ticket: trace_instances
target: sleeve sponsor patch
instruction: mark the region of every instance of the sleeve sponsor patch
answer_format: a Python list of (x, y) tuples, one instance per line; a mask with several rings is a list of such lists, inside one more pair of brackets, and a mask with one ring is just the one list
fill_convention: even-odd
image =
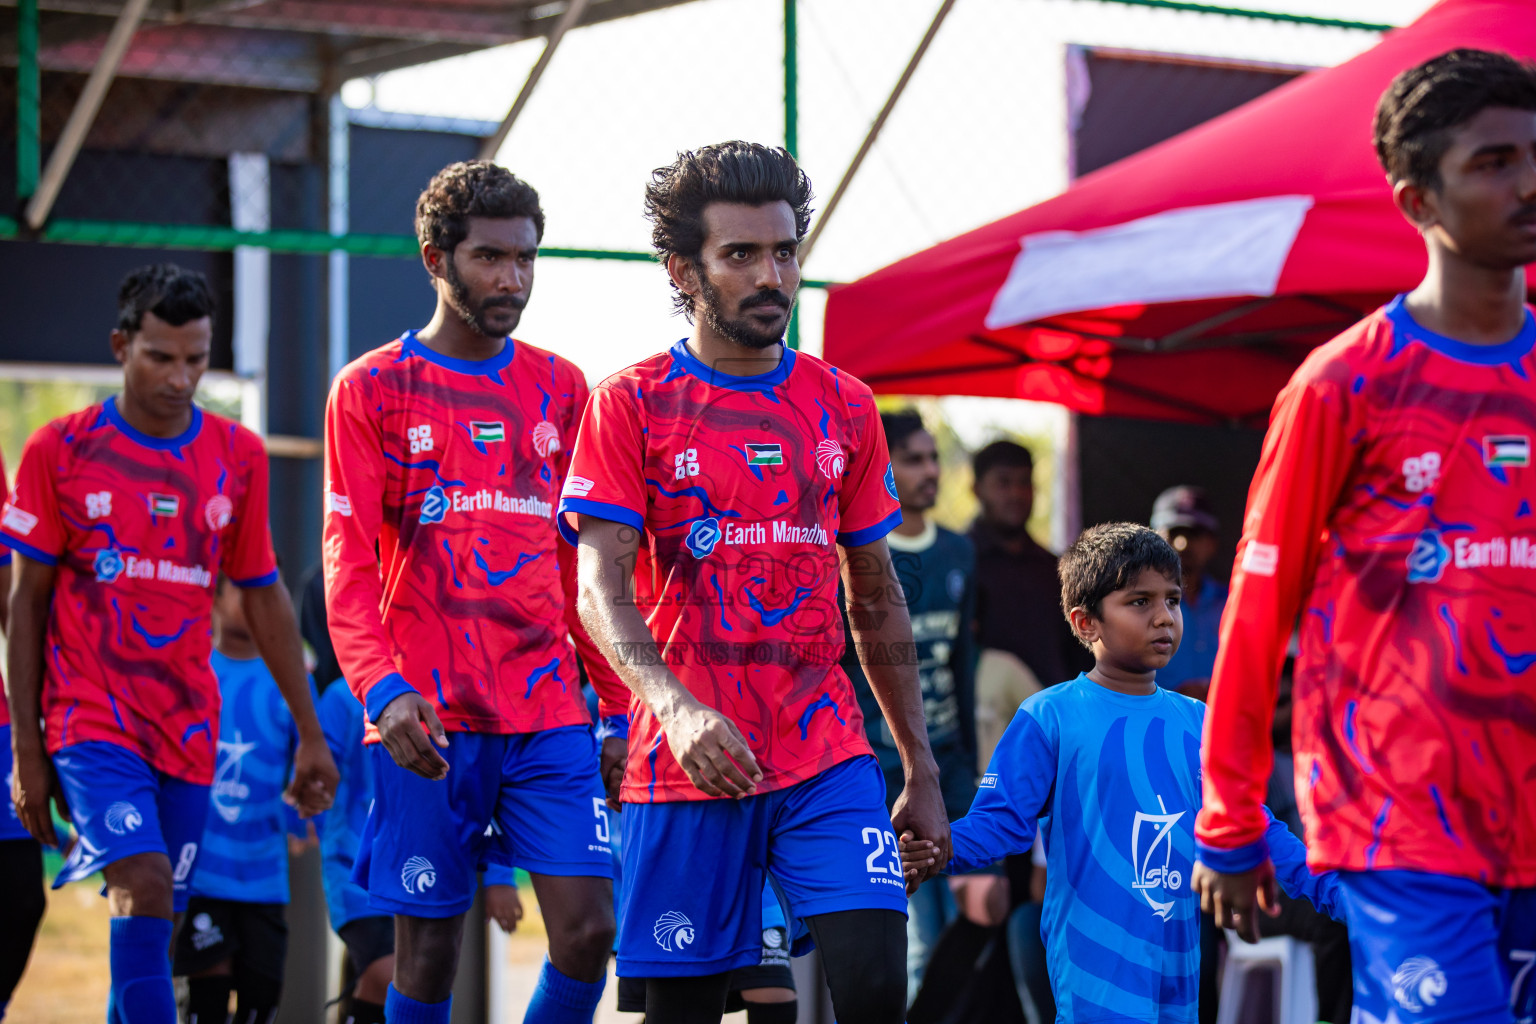
[(1251, 542), (1245, 549), (1242, 561), (1243, 572), (1256, 576), (1273, 577), (1277, 571), (1279, 555), (1279, 545), (1257, 542)]
[(327, 507), (329, 511), (335, 512), (340, 515), (350, 517), (353, 513), (349, 497), (333, 492), (327, 492)]
[(10, 504), (6, 504), (3, 513), (0, 517), (0, 523), (7, 529), (20, 536), (28, 536), (38, 524), (38, 517)]

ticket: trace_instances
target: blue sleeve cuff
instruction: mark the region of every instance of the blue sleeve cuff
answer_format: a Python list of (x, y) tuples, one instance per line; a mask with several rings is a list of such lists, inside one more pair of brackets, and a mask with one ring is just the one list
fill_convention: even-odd
[(628, 740), (629, 736), (629, 719), (627, 715), (602, 716), (598, 728), (598, 739), (617, 738)]
[(642, 514), (625, 506), (572, 497), (561, 498), (556, 515), (556, 525), (561, 537), (573, 546), (577, 544), (579, 537), (578, 531), (571, 527), (565, 516), (568, 512), (580, 515), (590, 515), (594, 517), (631, 526), (638, 531), (644, 532), (644, 519)]
[(235, 579), (231, 577), (232, 582), (238, 587), (245, 589), (250, 589), (268, 586), (278, 582), (278, 571), (274, 569), (268, 573), (259, 576), (246, 579)]
[(837, 544), (844, 547), (859, 547), (883, 538), (902, 522), (901, 510), (897, 508), (883, 520), (871, 526), (856, 530), (839, 532), (836, 539)]
[(515, 875), (514, 869), (500, 864), (490, 864), (485, 867), (482, 876), (482, 886), (504, 885), (516, 888)]
[(1197, 859), (1210, 868), (1224, 874), (1240, 874), (1256, 867), (1270, 856), (1267, 840), (1263, 837), (1251, 843), (1231, 849), (1223, 849), (1209, 846), (1197, 840)]
[(58, 564), (59, 557), (36, 548), (16, 538), (13, 534), (5, 533), (0, 533), (0, 538), (4, 544), (29, 558), (42, 564), (53, 566)]
[(374, 684), (367, 694), (365, 705), (369, 721), (377, 723), (385, 708), (395, 699), (405, 694), (417, 691), (398, 673), (391, 673)]

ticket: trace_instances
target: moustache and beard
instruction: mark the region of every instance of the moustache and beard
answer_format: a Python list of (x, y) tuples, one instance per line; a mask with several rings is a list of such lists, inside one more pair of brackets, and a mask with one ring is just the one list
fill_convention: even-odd
[[(477, 307), (473, 302), (469, 287), (458, 274), (451, 257), (445, 263), (446, 278), (450, 288), (447, 303), (468, 327), (489, 338), (501, 338), (510, 334), (516, 327), (527, 302), (526, 296), (494, 295), (479, 302)], [(503, 328), (491, 326), (490, 319), (493, 311), (512, 310), (511, 321)]]
[[(740, 303), (737, 317), (727, 317), (724, 299), (702, 270), (699, 274), (700, 285), (701, 315), (705, 323), (722, 336), (736, 344), (751, 350), (759, 351), (780, 343), (784, 336), (793, 302), (791, 298), (778, 290), (762, 289)], [(777, 328), (766, 328), (747, 315), (750, 311), (764, 307), (784, 310), (784, 318)]]

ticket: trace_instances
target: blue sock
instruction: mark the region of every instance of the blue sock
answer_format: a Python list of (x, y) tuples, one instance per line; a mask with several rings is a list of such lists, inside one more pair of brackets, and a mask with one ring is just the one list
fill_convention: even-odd
[(523, 1024), (591, 1024), (605, 985), (606, 978), (594, 983), (587, 983), (565, 976), (546, 957), (536, 990), (528, 1006)]
[(452, 997), (437, 1003), (422, 1003), (403, 995), (392, 984), (388, 987), (385, 1005), (385, 1024), (449, 1024), (452, 1001)]
[(131, 916), (114, 918), (110, 921), (110, 963), (111, 985), (108, 1010), (120, 1024), (174, 1024), (177, 1020), (169, 954), (169, 946), (173, 929), (173, 921), (155, 917)]

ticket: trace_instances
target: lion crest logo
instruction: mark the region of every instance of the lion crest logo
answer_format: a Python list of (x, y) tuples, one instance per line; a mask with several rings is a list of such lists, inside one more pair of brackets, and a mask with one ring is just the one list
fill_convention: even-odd
[(829, 479), (836, 479), (842, 476), (846, 465), (846, 457), (842, 447), (836, 440), (828, 438), (821, 441), (817, 444), (815, 451), (816, 463), (821, 473)]
[(124, 835), (136, 831), (143, 823), (142, 813), (131, 803), (124, 801), (120, 801), (111, 805), (105, 813), (104, 820), (107, 827), (111, 832), (117, 835)]
[(669, 952), (680, 952), (695, 940), (695, 930), (693, 924), (685, 915), (675, 910), (660, 915), (653, 929), (653, 934), (660, 947)]
[(1448, 983), (1445, 973), (1435, 961), (1426, 956), (1412, 956), (1403, 962), (1394, 973), (1392, 980), (1394, 998), (1407, 1011), (1417, 1013), (1435, 1005), (1448, 990)]
[(548, 458), (561, 450), (561, 443), (558, 430), (555, 425), (546, 420), (539, 423), (532, 428), (532, 440), (535, 451), (542, 458)]
[(435, 885), (436, 872), (429, 860), (421, 856), (412, 856), (406, 860), (401, 874), (402, 883), (407, 892), (415, 895), (424, 893)]

